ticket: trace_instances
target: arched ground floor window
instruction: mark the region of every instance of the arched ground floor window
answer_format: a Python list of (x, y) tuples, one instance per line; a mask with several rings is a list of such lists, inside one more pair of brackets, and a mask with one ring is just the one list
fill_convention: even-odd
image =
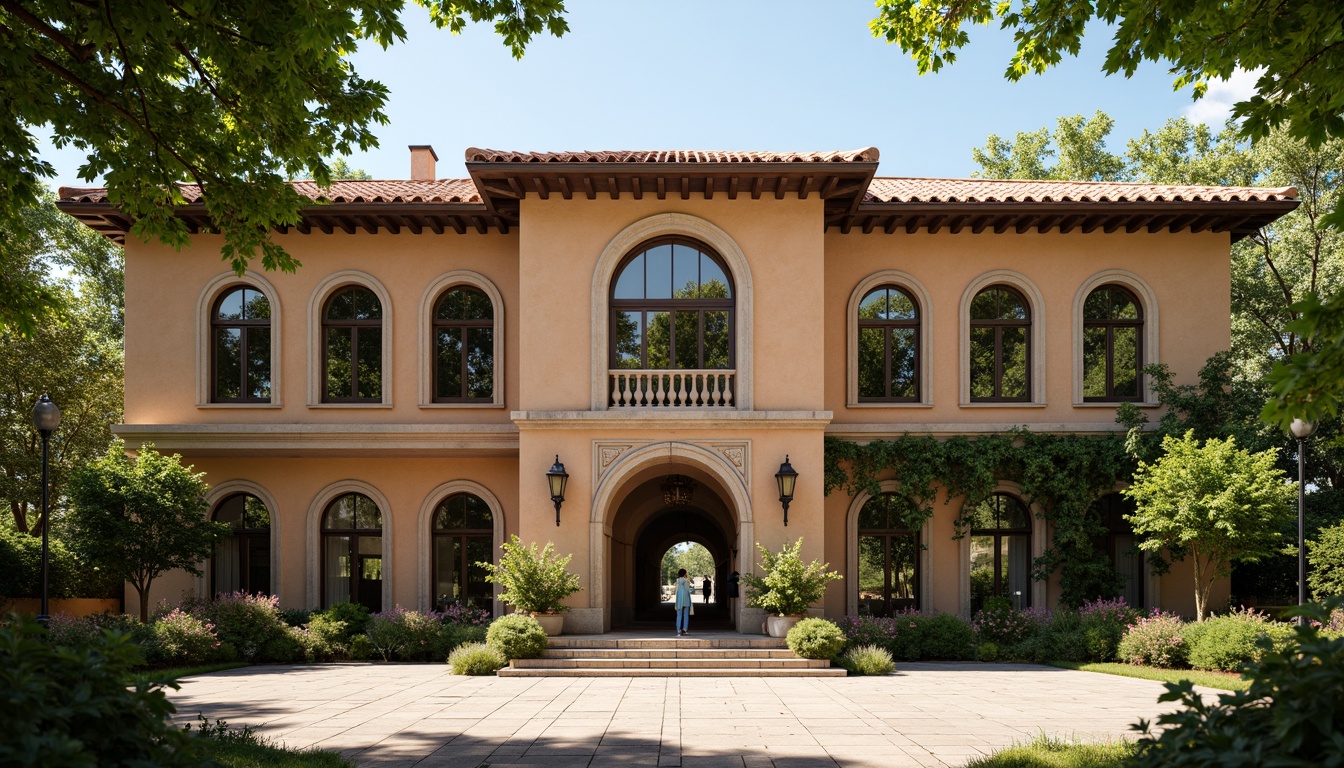
[(904, 525), (899, 514), (903, 501), (897, 494), (883, 493), (868, 500), (859, 513), (857, 546), (858, 556), (858, 610), (861, 615), (889, 616), (904, 609), (919, 609), (920, 549), (917, 533)]
[(462, 603), (493, 612), (493, 592), (490, 583), (485, 580), (486, 570), (477, 564), (483, 562), (494, 563), (494, 519), (490, 507), (484, 500), (470, 493), (455, 493), (438, 504), (432, 522), (433, 549), (432, 590), (434, 609), (440, 609), (451, 603)]
[(327, 506), (322, 519), (321, 592), (323, 609), (342, 602), (360, 603), (374, 613), (382, 610), (383, 555), (382, 550), (382, 513), (372, 499), (360, 493), (348, 493), (338, 497)]
[(269, 510), (259, 498), (249, 493), (238, 493), (227, 497), (215, 508), (213, 520), (230, 525), (230, 534), (217, 540), (210, 566), (210, 595), (240, 591), (251, 593), (271, 593), (271, 520)]
[(972, 512), (970, 536), (970, 593), (972, 613), (982, 610), (992, 598), (1006, 598), (1014, 609), (1024, 609), (1032, 605), (1031, 563), (1032, 543), (1031, 515), (1025, 504), (1014, 496), (1002, 493), (996, 493), (978, 505)]

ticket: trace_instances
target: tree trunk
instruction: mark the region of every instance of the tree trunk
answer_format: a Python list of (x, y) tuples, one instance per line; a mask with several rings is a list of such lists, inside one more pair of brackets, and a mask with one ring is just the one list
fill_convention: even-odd
[(1206, 569), (1200, 558), (1197, 544), (1192, 547), (1193, 568), (1195, 583), (1195, 598), (1197, 621), (1203, 621), (1205, 617), (1209, 587), (1204, 577)]
[(149, 612), (149, 585), (147, 582), (143, 587), (137, 583), (132, 584), (137, 590), (139, 596), (140, 610), (140, 619), (143, 624), (148, 624)]

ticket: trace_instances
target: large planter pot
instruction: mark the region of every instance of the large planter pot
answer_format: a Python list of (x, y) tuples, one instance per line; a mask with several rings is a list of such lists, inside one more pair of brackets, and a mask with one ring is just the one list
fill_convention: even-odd
[(785, 637), (789, 631), (801, 620), (801, 617), (795, 616), (779, 616), (771, 615), (767, 617), (767, 632), (770, 637)]
[(532, 615), (538, 622), (548, 636), (558, 636), (562, 634), (564, 619), (564, 613), (546, 614), (540, 614), (534, 613)]

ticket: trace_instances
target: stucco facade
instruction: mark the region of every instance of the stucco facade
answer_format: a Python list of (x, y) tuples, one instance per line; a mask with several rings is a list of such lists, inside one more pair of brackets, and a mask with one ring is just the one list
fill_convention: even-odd
[[(200, 233), (182, 250), (126, 240), (126, 407), (122, 438), (183, 454), (212, 485), (212, 503), (244, 492), (269, 509), (269, 588), (288, 609), (322, 604), (323, 517), (332, 500), (352, 491), (375, 501), (381, 513), (380, 603), (425, 609), (436, 602), (431, 517), (445, 496), (470, 492), (492, 509), (492, 546), (511, 534), (571, 553), (584, 590), (571, 598), (567, 631), (604, 631), (637, 618), (648, 604), (648, 566), (679, 540), (701, 541), (719, 560), (718, 576), (754, 569), (754, 543), (773, 548), (802, 536), (805, 557), (821, 558), (846, 575), (813, 611), (834, 617), (858, 611), (856, 519), (865, 499), (822, 492), (823, 440), (829, 435), (860, 441), (916, 434), (975, 436), (1025, 425), (1036, 432), (1116, 432), (1115, 403), (1083, 398), (1083, 303), (1098, 286), (1121, 286), (1142, 305), (1140, 364), (1163, 362), (1186, 384), (1206, 358), (1229, 345), (1229, 245), (1233, 237), (1295, 205), (1292, 190), (1184, 190), (1116, 185), (1089, 197), (1060, 184), (1057, 196), (955, 200), (875, 194), (876, 150), (821, 155), (634, 158), (518, 155), (468, 150), (474, 198), (377, 197), (378, 185), (433, 183), (433, 163), (419, 150), (415, 178), (407, 182), (342, 182), (347, 195), (331, 208), (313, 207), (311, 224), (274, 236), (302, 265), (296, 273), (230, 273), (218, 259), (220, 238)], [(732, 403), (622, 406), (613, 372), (613, 282), (642, 244), (670, 237), (713, 255), (732, 283)], [(917, 396), (897, 403), (858, 398), (857, 304), (882, 285), (901, 289), (918, 307)], [(1029, 305), (1027, 393), (1015, 402), (989, 402), (972, 395), (969, 306), (980, 290), (1008, 286)], [(269, 402), (223, 403), (215, 395), (211, 321), (221, 296), (242, 284), (262, 292), (270, 305)], [(468, 402), (434, 402), (435, 302), (456, 285), (480, 292), (494, 307), (490, 391)], [(329, 402), (324, 383), (324, 313), (334, 293), (352, 285), (369, 291), (381, 305), (380, 393), (364, 402)], [(960, 501), (939, 505), (919, 538), (920, 609), (969, 613), (970, 539), (953, 537)], [(1179, 563), (1166, 577), (1145, 576), (1147, 605), (1191, 614), (1190, 576)], [(115, 237), (117, 221), (90, 190), (63, 190), (62, 208)], [(695, 481), (694, 515), (665, 505), (659, 486), (674, 473)], [(211, 581), (179, 574), (156, 581), (152, 601), (209, 590)], [(774, 476), (785, 456), (800, 475), (785, 527)], [(558, 525), (544, 474), (558, 456), (570, 475)], [(759, 631), (761, 616), (732, 602), (728, 617), (742, 631)], [(1034, 582), (1029, 602), (1050, 607), (1059, 598), (1057, 582)], [(1043, 551), (1051, 531), (1036, 517), (1029, 538), (1032, 555)], [(1156, 408), (1151, 392), (1140, 384), (1139, 407)]]

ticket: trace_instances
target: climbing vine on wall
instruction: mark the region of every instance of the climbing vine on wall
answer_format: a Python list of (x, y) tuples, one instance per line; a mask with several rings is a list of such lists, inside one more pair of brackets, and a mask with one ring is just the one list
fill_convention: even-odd
[(1010, 432), (971, 438), (956, 436), (941, 441), (930, 436), (909, 436), (863, 444), (827, 437), (825, 448), (825, 493), (840, 489), (852, 496), (862, 492), (879, 494), (881, 480), (894, 479), (901, 485), (895, 493), (904, 503), (903, 522), (912, 530), (919, 530), (932, 515), (941, 491), (944, 505), (958, 500), (961, 505), (956, 525), (957, 537), (967, 534), (971, 511), (992, 494), (1000, 480), (1018, 483), (1025, 501), (1039, 505), (1041, 517), (1055, 527), (1049, 547), (1033, 563), (1033, 578), (1043, 580), (1058, 570), (1061, 580), (1061, 603), (1074, 607), (1093, 597), (1114, 597), (1120, 593), (1121, 581), (1109, 559), (1093, 542), (1106, 531), (1093, 503), (1099, 496), (1130, 480), (1136, 467), (1121, 435), (1091, 436), (1038, 434), (1020, 427)]

